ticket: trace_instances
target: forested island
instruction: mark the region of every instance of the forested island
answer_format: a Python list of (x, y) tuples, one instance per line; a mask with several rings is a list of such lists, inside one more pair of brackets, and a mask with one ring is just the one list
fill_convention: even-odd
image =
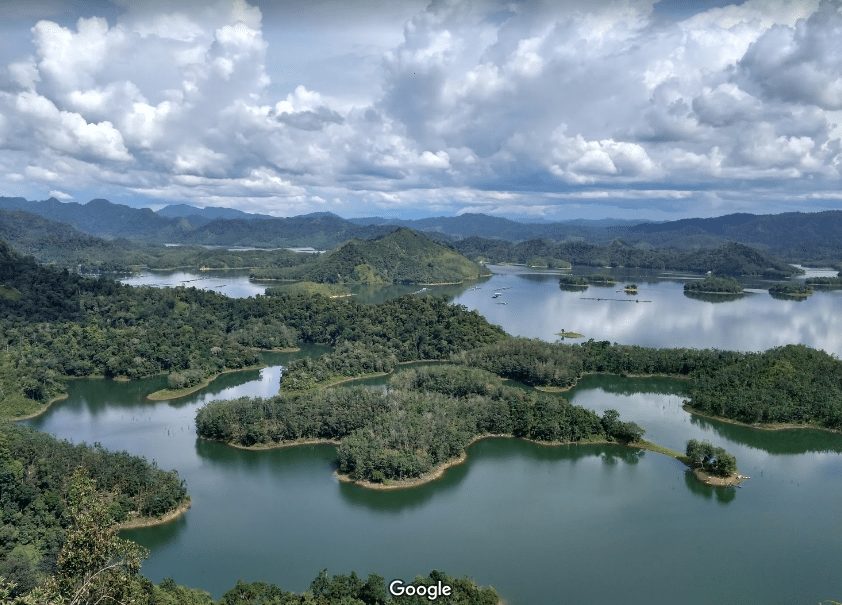
[(400, 228), (383, 236), (369, 240), (352, 240), (333, 251), (317, 257), (311, 262), (294, 267), (254, 269), (250, 275), (256, 279), (296, 280), (322, 283), (380, 285), (398, 283), (427, 285), (456, 284), (490, 275), (488, 271), (447, 246), (433, 241), (424, 235), (404, 228)]
[(572, 405), (562, 398), (504, 385), (500, 377), (483, 370), (444, 365), (404, 371), (393, 377), (385, 391), (358, 387), (319, 389), (289, 394), (284, 390), (273, 399), (242, 399), (231, 402), (212, 402), (197, 413), (196, 425), (199, 436), (245, 447), (279, 446), (316, 440), (338, 443), (338, 469), (341, 474), (366, 485), (413, 485), (436, 477), (449, 465), (464, 458), (466, 448), (474, 441), (485, 436), (513, 436), (545, 443), (564, 443), (613, 441), (623, 443), (638, 442), (644, 431), (633, 423), (621, 422), (614, 411), (600, 417), (587, 409)]
[(729, 276), (753, 276), (775, 278), (783, 278), (802, 273), (799, 269), (762, 251), (737, 243), (722, 244), (717, 247), (693, 249), (655, 248), (648, 246), (635, 246), (618, 240), (608, 244), (595, 244), (578, 241), (572, 242), (556, 242), (544, 240), (533, 240), (517, 243), (471, 237), (454, 243), (454, 248), (469, 258), (485, 263), (525, 263), (535, 257), (563, 259), (575, 266), (641, 268), (646, 269), (688, 271), (704, 274), (709, 271), (716, 275)]
[(804, 283), (778, 283), (769, 288), (769, 293), (776, 298), (805, 299), (812, 295), (814, 291), (811, 286)]
[(695, 280), (685, 283), (683, 288), (685, 293), (700, 294), (711, 294), (715, 295), (722, 294), (726, 295), (743, 294), (743, 288), (739, 281), (733, 278), (713, 276), (708, 276), (700, 280)]
[(838, 276), (836, 277), (813, 277), (805, 279), (805, 285), (812, 288), (816, 288), (837, 289), (842, 288), (842, 276)]
[(559, 279), (559, 286), (563, 289), (574, 289), (585, 288), (590, 285), (602, 285), (604, 286), (616, 284), (616, 280), (611, 276), (604, 274), (593, 274), (589, 275), (562, 275)]

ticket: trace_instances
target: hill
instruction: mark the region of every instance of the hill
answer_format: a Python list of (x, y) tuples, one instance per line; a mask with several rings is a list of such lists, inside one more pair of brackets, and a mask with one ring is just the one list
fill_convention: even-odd
[(566, 261), (575, 265), (644, 268), (649, 269), (691, 271), (699, 273), (710, 271), (717, 275), (740, 276), (786, 277), (799, 273), (794, 267), (766, 253), (741, 244), (727, 243), (714, 248), (690, 250), (671, 249), (656, 249), (643, 245), (636, 246), (622, 241), (615, 241), (608, 245), (603, 245), (581, 242), (554, 242), (546, 240), (532, 240), (516, 243), (478, 238), (470, 238), (454, 243), (454, 248), (471, 259), (493, 263), (516, 263), (525, 264), (536, 258), (551, 259), (555, 262)]
[(252, 272), (253, 277), (302, 280), (320, 283), (353, 283), (376, 284), (403, 283), (426, 284), (455, 283), (479, 278), (486, 273), (480, 265), (469, 260), (448, 246), (433, 241), (424, 235), (405, 228), (399, 228), (390, 233), (370, 240), (355, 239), (305, 265), (288, 269), (269, 269)]
[(249, 214), (250, 218), (211, 218), (194, 214), (175, 217), (163, 216), (147, 208), (135, 208), (99, 199), (84, 204), (61, 202), (53, 198), (43, 201), (29, 201), (22, 198), (0, 197), (0, 210), (24, 211), (50, 220), (68, 224), (83, 233), (108, 239), (123, 238), (142, 242), (195, 244), (227, 246), (290, 247), (312, 246), (318, 248), (332, 248), (352, 238), (366, 238), (387, 233), (392, 228), (372, 226), (359, 226), (331, 213), (318, 213), (286, 218), (266, 218)]
[(237, 209), (217, 207), (208, 207), (202, 208), (186, 204), (177, 204), (173, 205), (168, 205), (156, 211), (159, 216), (171, 218), (198, 217), (209, 220), (222, 219), (241, 219), (246, 220), (274, 218), (268, 215), (248, 213)]
[(266, 267), (288, 267), (308, 262), (312, 256), (282, 249), (260, 250), (228, 250), (224, 248), (209, 248), (198, 246), (169, 246), (125, 240), (107, 240), (80, 232), (71, 226), (25, 212), (0, 210), (0, 240), (4, 240), (19, 253), (32, 256), (40, 262), (67, 268), (83, 273), (128, 272), (141, 268), (160, 269), (224, 269)]
[(758, 247), (793, 261), (837, 262), (842, 255), (842, 211), (825, 211), (812, 213), (794, 212), (770, 215), (734, 214), (713, 218), (692, 218), (657, 224), (640, 224), (622, 230), (622, 236), (630, 241), (646, 242), (652, 245), (685, 248), (689, 247), (708, 246), (725, 241), (733, 241)]

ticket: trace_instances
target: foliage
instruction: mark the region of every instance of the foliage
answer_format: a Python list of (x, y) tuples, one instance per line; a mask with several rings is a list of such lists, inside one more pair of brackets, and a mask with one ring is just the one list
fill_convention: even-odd
[(805, 298), (813, 294), (813, 289), (808, 285), (801, 283), (778, 283), (769, 288), (769, 292), (773, 297), (790, 298)]
[(552, 344), (537, 340), (509, 339), (494, 344), (455, 354), (453, 360), (464, 365), (480, 368), (535, 386), (570, 387), (584, 372), (600, 372), (621, 375), (648, 375), (655, 374), (688, 376), (692, 406), (702, 412), (750, 423), (785, 423), (813, 424), (830, 428), (842, 428), (842, 362), (827, 353), (801, 345), (789, 345), (758, 353), (745, 353), (711, 350), (685, 349), (656, 349), (626, 345), (612, 345), (606, 341), (590, 341), (577, 345)]
[(831, 288), (835, 289), (842, 288), (842, 277), (836, 276), (838, 277), (813, 277), (805, 279), (805, 284), (810, 287), (825, 288)]
[(626, 443), (639, 440), (644, 432), (635, 424), (621, 422), (614, 410), (601, 418), (591, 411), (570, 404), (562, 398), (504, 385), (499, 377), (482, 370), (446, 365), (404, 371), (395, 375), (386, 390), (352, 387), (310, 390), (300, 393), (283, 393), (271, 399), (241, 399), (230, 402), (213, 402), (198, 410), (196, 420), (197, 433), (202, 437), (246, 446), (279, 444), (304, 439), (339, 440), (338, 463), (340, 471), (358, 479), (376, 482), (416, 478), (460, 456), (470, 442), (478, 436), (492, 434), (509, 435), (548, 442), (570, 442), (608, 439)]
[(402, 228), (386, 235), (370, 240), (352, 240), (334, 251), (320, 256), (311, 263), (288, 269), (262, 269), (253, 271), (252, 276), (256, 278), (271, 278), (296, 279), (320, 283), (353, 283), (370, 284), (411, 283), (451, 283), (474, 279), (484, 274), (483, 268), (464, 257), (449, 247), (433, 241), (422, 234)]
[(167, 372), (173, 384), (192, 385), (221, 371), (256, 365), (259, 360), (256, 349), (290, 348), (300, 342), (341, 345), (347, 359), (335, 354), (320, 361), (293, 364), (286, 377), (292, 382), (298, 372), (301, 385), (313, 384), (329, 376), (365, 373), (372, 363), (387, 370), (397, 361), (447, 357), (453, 352), (496, 341), (504, 336), (501, 329), (490, 325), (478, 314), (434, 297), (406, 297), (371, 306), (303, 294), (283, 294), (237, 300), (193, 288), (134, 288), (106, 280), (84, 279), (57, 269), (42, 267), (0, 245), (0, 280), (21, 293), (20, 299), (3, 305), (2, 332), (0, 336), (0, 414), (10, 417), (31, 412), (62, 392), (61, 379), (65, 376), (122, 376), (134, 378)]
[(829, 428), (842, 429), (842, 362), (827, 353), (799, 345), (790, 345), (759, 353), (748, 353), (735, 356), (728, 364), (696, 368), (690, 390), (692, 407), (702, 412), (750, 423), (786, 423), (813, 424)]
[(710, 474), (722, 477), (727, 477), (735, 473), (737, 469), (736, 458), (727, 452), (722, 447), (717, 447), (706, 441), (699, 441), (692, 439), (686, 443), (686, 459), (691, 468), (700, 469)]
[[(21, 591), (30, 590), (44, 571), (52, 572), (60, 567), (59, 548), (65, 542), (70, 520), (93, 485), (103, 496), (98, 499), (107, 510), (96, 510), (95, 515), (103, 515), (118, 522), (134, 516), (156, 517), (175, 509), (185, 501), (187, 494), (183, 483), (175, 472), (163, 472), (143, 459), (124, 452), (117, 453), (107, 452), (99, 446), (73, 445), (27, 428), (13, 425), (0, 425), (0, 575), (16, 583)], [(78, 492), (69, 509), (63, 497), (72, 484)], [(87, 478), (68, 482), (79, 469), (83, 469)]]
[(492, 263), (508, 262), (523, 263), (536, 256), (550, 257), (563, 259), (575, 265), (595, 266), (630, 267), (663, 270), (678, 270), (705, 273), (710, 270), (717, 275), (746, 276), (785, 277), (799, 273), (797, 269), (761, 251), (740, 244), (730, 243), (708, 248), (685, 250), (673, 248), (653, 248), (648, 245), (632, 245), (622, 241), (615, 241), (609, 244), (597, 244), (578, 241), (555, 242), (544, 240), (533, 240), (517, 243), (475, 238), (468, 238), (454, 243), (454, 247), (469, 258), (479, 258)]
[[(414, 597), (394, 599), (388, 594), (385, 578), (372, 573), (364, 580), (355, 574), (330, 576), (325, 569), (313, 580), (308, 591), (301, 594), (288, 592), (275, 585), (260, 582), (248, 583), (240, 582), (215, 602), (208, 593), (178, 585), (172, 579), (166, 579), (156, 586), (139, 575), (140, 564), (147, 554), (143, 548), (117, 536), (118, 527), (115, 523), (110, 510), (111, 495), (98, 489), (97, 484), (82, 470), (77, 470), (70, 478), (67, 491), (62, 498), (66, 533), (55, 566), (39, 585), (24, 587), (0, 574), (0, 601), (12, 605), (98, 605), (102, 603), (125, 605), (385, 605), (392, 603), (421, 604), (430, 601)], [(418, 577), (411, 583), (417, 586), (440, 582), (453, 588), (452, 596), (442, 598), (440, 602), (453, 605), (497, 605), (499, 598), (493, 589), (480, 587), (467, 578), (453, 578), (437, 570), (424, 577)]]
[(736, 279), (724, 277), (712, 276), (708, 276), (703, 279), (699, 280), (690, 281), (684, 284), (684, 291), (692, 293), (721, 293), (738, 294), (743, 292), (743, 287)]

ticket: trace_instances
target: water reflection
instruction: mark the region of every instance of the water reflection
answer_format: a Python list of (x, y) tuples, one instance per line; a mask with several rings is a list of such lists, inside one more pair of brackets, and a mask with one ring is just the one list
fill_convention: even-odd
[[(649, 303), (630, 303), (615, 291), (623, 284), (609, 287), (590, 286), (587, 292), (559, 290), (557, 276), (534, 273), (525, 274), (509, 267), (494, 267), (497, 272), (481, 290), (466, 290), (454, 298), (455, 302), (476, 310), (511, 334), (554, 341), (562, 328), (583, 334), (585, 338), (656, 347), (720, 348), (734, 350), (761, 350), (792, 343), (802, 343), (842, 356), (842, 291), (820, 291), (803, 301), (773, 299), (766, 291), (715, 304), (684, 296), (683, 281), (671, 276), (661, 278), (651, 274), (648, 280), (639, 274), (632, 277), (640, 288), (636, 299), (653, 301)], [(497, 300), (490, 297), (494, 291), (503, 292)], [(502, 300), (508, 305), (497, 305)]]
[(706, 499), (713, 500), (721, 504), (726, 505), (732, 502), (736, 498), (737, 490), (740, 488), (733, 487), (711, 486), (697, 479), (692, 471), (686, 470), (684, 474), (685, 485), (691, 493)]

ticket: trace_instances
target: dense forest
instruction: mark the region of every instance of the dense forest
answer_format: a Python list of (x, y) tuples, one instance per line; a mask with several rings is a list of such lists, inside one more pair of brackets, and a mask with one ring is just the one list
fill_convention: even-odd
[(254, 270), (251, 274), (253, 278), (299, 280), (324, 283), (349, 283), (373, 285), (399, 283), (431, 284), (436, 283), (460, 283), (466, 280), (474, 280), (488, 273), (483, 268), (447, 246), (433, 241), (424, 235), (407, 229), (401, 228), (381, 237), (369, 240), (352, 240), (336, 250), (319, 256), (313, 262), (290, 268), (267, 268)]
[(743, 288), (739, 281), (732, 278), (713, 276), (708, 276), (703, 279), (690, 281), (684, 284), (684, 291), (690, 293), (713, 294), (739, 294), (743, 292)]
[[(14, 510), (16, 499), (37, 508), (25, 512), (31, 522), (23, 526), (24, 530), (41, 536), (40, 542), (19, 544), (0, 563), (0, 601), (5, 605), (40, 605), (116, 603), (138, 605), (385, 605), (392, 603), (419, 605), (430, 602), (428, 596), (439, 583), (451, 587), (452, 595), (439, 598), (441, 603), (455, 605), (498, 605), (499, 598), (493, 588), (479, 587), (468, 578), (453, 578), (437, 570), (406, 583), (425, 595), (396, 598), (389, 595), (384, 577), (371, 573), (365, 580), (354, 574), (331, 576), (323, 569), (304, 593), (293, 593), (264, 582), (239, 582), (216, 601), (206, 592), (181, 586), (167, 578), (157, 586), (138, 573), (148, 553), (138, 545), (118, 536), (120, 501), (126, 492), (116, 491), (94, 478), (84, 465), (73, 469), (59, 481), (52, 481), (46, 488), (36, 481), (32, 487), (21, 480), (9, 485), (9, 477), (22, 474), (21, 464), (5, 455), (0, 448), (1, 481), (6, 483), (2, 498), (4, 520), (21, 518)], [(3, 548), (17, 537), (18, 526), (3, 525)], [(129, 475), (122, 485), (110, 487), (124, 488), (136, 477), (129, 468)]]
[(780, 298), (799, 298), (801, 299), (809, 297), (814, 292), (811, 286), (804, 283), (777, 283), (769, 288), (769, 292), (773, 297)]
[(717, 275), (740, 276), (758, 276), (780, 278), (796, 274), (799, 270), (768, 254), (741, 244), (723, 244), (718, 247), (694, 250), (685, 250), (670, 248), (654, 249), (650, 246), (635, 246), (619, 241), (604, 245), (581, 242), (554, 242), (546, 240), (533, 240), (517, 243), (476, 238), (469, 238), (454, 243), (454, 247), (469, 258), (490, 263), (527, 263), (529, 259), (536, 257), (563, 259), (575, 265), (636, 268), (689, 271), (700, 273), (712, 272)]
[(25, 212), (0, 210), (0, 239), (8, 243), (16, 252), (32, 256), (40, 262), (66, 268), (85, 274), (108, 272), (125, 273), (144, 268), (157, 270), (176, 269), (251, 269), (261, 267), (290, 267), (315, 260), (315, 255), (299, 253), (284, 249), (242, 249), (210, 248), (198, 246), (167, 246), (120, 239), (107, 240), (80, 232), (70, 225), (53, 221)]
[(29, 590), (45, 575), (55, 570), (59, 550), (63, 542), (67, 526), (65, 517), (66, 503), (63, 498), (69, 478), (77, 468), (84, 468), (99, 491), (110, 493), (108, 513), (116, 522), (121, 522), (135, 516), (158, 517), (184, 504), (187, 498), (185, 486), (174, 471), (164, 472), (143, 459), (123, 452), (108, 452), (98, 446), (74, 445), (21, 426), (0, 422), (0, 576), (17, 584), (20, 590)]
[(692, 439), (686, 443), (685, 457), (691, 468), (698, 469), (716, 476), (723, 477), (727, 477), (737, 472), (737, 465), (736, 458), (721, 447), (717, 447), (706, 441), (700, 441)]
[(801, 345), (789, 345), (760, 353), (748, 353), (736, 356), (727, 363), (717, 367), (712, 366), (695, 368), (690, 390), (692, 408), (704, 413), (720, 416), (748, 423), (789, 423), (813, 425), (842, 430), (842, 362), (827, 353)]
[(824, 352), (801, 345), (789, 345), (758, 353), (743, 353), (713, 350), (685, 349), (657, 349), (592, 341), (577, 345), (551, 344), (536, 340), (511, 339), (491, 345), (453, 355), (454, 362), (476, 367), (535, 386), (570, 387), (585, 372), (599, 372), (623, 375), (681, 375), (690, 377), (690, 405), (700, 412), (750, 423), (788, 423), (812, 425), (835, 429), (842, 429), (842, 361)]
[(805, 279), (805, 284), (810, 287), (820, 288), (835, 289), (842, 288), (842, 276), (835, 277), (814, 277)]
[[(161, 373), (190, 377), (192, 384), (221, 371), (255, 365), (259, 360), (256, 349), (286, 348), (301, 343), (319, 343), (365, 349), (403, 361), (446, 358), (454, 352), (493, 342), (505, 336), (501, 329), (488, 324), (480, 315), (435, 297), (405, 297), (376, 305), (362, 305), (350, 300), (295, 294), (236, 299), (192, 288), (133, 288), (110, 281), (85, 279), (58, 269), (38, 266), (32, 259), (19, 257), (0, 242), (0, 282), (4, 298), (0, 347), (0, 387), (3, 391), (0, 415), (17, 416), (31, 413), (62, 391), (61, 379), (66, 376), (140, 377)], [(344, 361), (335, 356), (316, 363), (327, 364), (327, 371), (342, 376), (360, 372), (370, 351)]]
[(241, 399), (230, 402), (212, 402), (198, 411), (196, 421), (197, 433), (202, 437), (245, 446), (263, 446), (308, 439), (339, 440), (338, 463), (340, 472), (354, 479), (377, 483), (418, 478), (464, 454), (465, 449), (476, 437), (484, 435), (509, 435), (546, 442), (615, 441), (626, 443), (641, 440), (644, 431), (635, 424), (620, 421), (616, 412), (607, 412), (603, 417), (558, 397), (504, 385), (499, 377), (487, 371), (448, 365), (402, 371), (393, 377), (386, 390), (352, 387), (313, 389), (299, 393), (282, 393), (271, 399)]

